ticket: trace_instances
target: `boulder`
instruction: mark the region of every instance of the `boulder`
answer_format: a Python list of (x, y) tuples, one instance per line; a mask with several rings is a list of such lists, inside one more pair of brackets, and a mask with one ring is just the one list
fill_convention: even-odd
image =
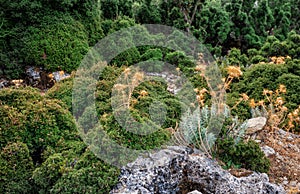
[(262, 130), (265, 125), (266, 125), (267, 119), (264, 117), (258, 117), (256, 118), (249, 119), (247, 122), (246, 131), (247, 136), (248, 135), (250, 135)]
[(266, 145), (262, 147), (261, 148), (261, 149), (267, 157), (268, 157), (275, 154), (276, 153), (274, 149)]
[(204, 194), (221, 193), (238, 193), (240, 194), (247, 193), (251, 194), (256, 193), (286, 193), (284, 189), (280, 186), (270, 183), (267, 175), (263, 173), (258, 173), (254, 172), (248, 176), (242, 177), (236, 177), (220, 167), (217, 162), (211, 159), (201, 152), (187, 147), (170, 146), (165, 149), (160, 150), (150, 154), (146, 157), (140, 156), (133, 162), (128, 164), (122, 168), (118, 183), (110, 193), (112, 194), (125, 193), (144, 193), (142, 194), (159, 193), (164, 194), (196, 192), (197, 191)]
[(193, 191), (186, 194), (202, 194), (202, 193), (196, 190)]

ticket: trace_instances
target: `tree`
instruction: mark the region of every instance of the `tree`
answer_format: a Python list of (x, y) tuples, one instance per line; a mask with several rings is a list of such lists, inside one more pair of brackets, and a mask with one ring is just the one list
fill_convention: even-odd
[(140, 7), (138, 9), (135, 18), (136, 22), (137, 20), (139, 23), (146, 24), (157, 24), (161, 23), (161, 16), (159, 10), (159, 8), (154, 4), (153, 4), (152, 0), (144, 0)]
[(224, 50), (228, 50), (228, 47), (234, 47), (239, 48), (243, 51), (244, 51), (249, 47), (259, 47), (260, 45), (260, 39), (255, 33), (255, 31), (253, 27), (249, 21), (248, 13), (244, 11), (243, 4), (244, 1), (240, 0), (233, 0), (229, 2), (231, 3), (224, 3), (225, 9), (229, 14), (230, 19), (233, 25), (232, 26), (229, 35), (223, 45), (227, 45), (222, 49)]
[(189, 33), (192, 26), (194, 22), (196, 15), (196, 13), (200, 12), (201, 7), (199, 6), (204, 2), (201, 0), (189, 0), (187, 1), (177, 0), (175, 1), (177, 5), (180, 9), (180, 12), (183, 14), (185, 22), (186, 22), (186, 31)]
[[(203, 40), (204, 43), (209, 44), (216, 46), (221, 44), (226, 40), (230, 30), (230, 28), (232, 24), (230, 20), (228, 12), (222, 7), (221, 1), (216, 0), (218, 1), (207, 2), (204, 4), (201, 10), (200, 14), (197, 15), (196, 18), (194, 26), (195, 26), (195, 31), (199, 31), (200, 35), (199, 39)], [(205, 33), (201, 32), (201, 30), (206, 32)]]
[(251, 9), (249, 19), (251, 24), (255, 30), (256, 34), (262, 37), (265, 37), (271, 33), (272, 29), (274, 26), (274, 19), (273, 14), (270, 7), (269, 8), (268, 0), (263, 0), (256, 2), (255, 6)]

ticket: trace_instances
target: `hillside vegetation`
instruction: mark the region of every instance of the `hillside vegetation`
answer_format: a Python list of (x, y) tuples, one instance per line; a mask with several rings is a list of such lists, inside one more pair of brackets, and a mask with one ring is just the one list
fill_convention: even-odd
[[(76, 122), (91, 124), (89, 107), (82, 111), (87, 115), (77, 122), (73, 116), (72, 95), (76, 70), (88, 52), (99, 40), (127, 27), (136, 26), (145, 39), (161, 40), (176, 37), (182, 45), (173, 45), (179, 47), (186, 43), (179, 32), (167, 36), (160, 34), (151, 34), (141, 24), (159, 24), (171, 26), (191, 34), (206, 46), (215, 59), (223, 79), (222, 88), (226, 93), (225, 121), (218, 134), (208, 133), (209, 120), (215, 113), (211, 107), (214, 94), (206, 78), (203, 74), (201, 52), (196, 62), (185, 53), (160, 46), (149, 45), (130, 48), (110, 61), (98, 77), (95, 94), (96, 117), (109, 138), (126, 148), (138, 150), (151, 150), (167, 144), (174, 138), (181, 138), (181, 131), (188, 132), (189, 137), (175, 142), (200, 149), (212, 157), (222, 162), (224, 168), (244, 168), (260, 172), (269, 172), (270, 162), (260, 149), (256, 141), (247, 141), (243, 139), (246, 120), (254, 117), (263, 116), (267, 118), (266, 130), (272, 131), (282, 129), (296, 134), (300, 134), (300, 0), (287, 0), (283, 2), (278, 0), (185, 0), (55, 0), (51, 1), (39, 0), (0, 0), (0, 78), (9, 80), (26, 79), (26, 68), (30, 66), (41, 68), (48, 73), (55, 71), (64, 71), (72, 74), (70, 78), (58, 82), (45, 92), (30, 86), (0, 88), (0, 193), (108, 193), (116, 183), (120, 170), (116, 167), (95, 156), (80, 134)], [(112, 91), (121, 76), (130, 75), (138, 79), (139, 75), (130, 68), (138, 62), (154, 62), (154, 66), (140, 65), (149, 72), (162, 73), (165, 67), (159, 61), (167, 62), (175, 66), (178, 75), (184, 75), (192, 85), (194, 98), (190, 110), (184, 113), (182, 99), (170, 92), (168, 83), (160, 79), (147, 81), (136, 84), (131, 80), (123, 87), (131, 94), (124, 103), (134, 119), (140, 123), (150, 124), (156, 131), (148, 135), (136, 134), (120, 126), (111, 104), (113, 98)], [(152, 103), (158, 101), (163, 103), (162, 107), (166, 112), (164, 123), (160, 126), (153, 121), (149, 109)], [(124, 38), (111, 45), (106, 45), (107, 52), (114, 51), (116, 44), (133, 45), (134, 39)], [(147, 131), (146, 124), (136, 130)], [(95, 70), (91, 69), (87, 74), (93, 74)]]

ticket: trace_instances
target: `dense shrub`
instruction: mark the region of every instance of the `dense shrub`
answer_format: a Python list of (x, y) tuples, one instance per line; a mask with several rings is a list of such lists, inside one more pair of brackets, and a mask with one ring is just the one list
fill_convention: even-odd
[[(289, 108), (290, 111), (297, 108), (300, 103), (299, 98), (299, 69), (300, 65), (299, 60), (287, 60), (286, 63), (280, 64), (268, 64), (270, 63), (262, 64), (256, 64), (249, 68), (245, 71), (243, 76), (239, 82), (232, 85), (231, 91), (228, 95), (228, 102), (230, 106), (234, 106), (236, 100), (236, 103), (240, 97), (240, 94), (245, 93), (251, 98), (255, 99), (257, 101), (261, 99), (263, 90), (266, 89), (274, 91), (282, 84), (286, 86), (287, 90), (286, 94), (283, 95), (286, 103), (285, 105)], [(233, 110), (242, 118), (246, 118), (243, 116), (249, 115), (250, 108), (248, 105), (248, 112), (246, 107), (239, 106), (239, 110)]]
[(68, 108), (68, 110), (72, 111), (72, 100), (73, 82), (73, 78), (69, 78), (71, 79), (66, 79), (61, 81), (57, 83), (51, 88), (47, 91), (46, 96), (47, 98), (56, 99), (60, 100), (66, 104)]
[(32, 177), (37, 191), (41, 193), (54, 193), (61, 192), (66, 193), (70, 192), (75, 193), (106, 193), (110, 191), (112, 186), (116, 183), (119, 172), (117, 168), (106, 164), (98, 159), (89, 149), (86, 149), (86, 145), (80, 141), (61, 141), (62, 145), (58, 145), (59, 149), (55, 148), (57, 152), (50, 155), (47, 158), (41, 165), (34, 170)]
[(70, 72), (76, 70), (88, 49), (88, 37), (83, 25), (79, 22), (75, 20), (70, 16), (67, 15), (59, 19), (55, 17), (51, 18), (44, 18), (49, 21), (49, 23), (45, 23), (37, 27), (29, 27), (24, 36), (22, 42), (24, 43), (23, 54), (26, 64), (38, 66), (43, 67), (49, 71), (55, 71), (61, 69)]
[(28, 148), (25, 144), (21, 142), (17, 142), (13, 143), (12, 142), (3, 147), (0, 150), (0, 193), (30, 193), (32, 189), (31, 175), (34, 168), (33, 162), (30, 156)]
[(217, 153), (217, 157), (221, 159), (226, 165), (228, 167), (240, 167), (253, 170), (253, 171), (264, 172), (268, 172), (270, 167), (270, 163), (269, 161), (261, 150), (259, 146), (256, 142), (252, 141), (246, 142), (240, 142), (236, 144), (233, 138), (227, 138), (225, 139), (218, 139), (216, 145), (218, 150)]
[(240, 93), (247, 93), (251, 98), (258, 99), (261, 97), (263, 89), (267, 88), (271, 90), (275, 90), (278, 86), (276, 82), (277, 79), (282, 75), (289, 72), (284, 64), (277, 65), (271, 64), (257, 64), (245, 71), (241, 81), (234, 85), (232, 85), (232, 91), (236, 91)]
[(119, 174), (119, 170), (100, 161), (89, 165), (87, 167), (72, 171), (63, 175), (61, 179), (58, 180), (54, 186), (50, 191), (50, 193), (91, 193), (89, 194), (98, 193), (108, 193), (117, 182), (117, 179)]
[[(28, 88), (20, 89), (12, 89), (8, 88), (0, 91), (0, 98), (2, 105), (0, 106), (2, 110), (1, 113), (4, 114), (2, 118), (4, 122), (0, 122), (1, 127), (1, 147), (5, 146), (8, 142), (13, 141), (20, 140), (28, 146), (30, 153), (35, 155), (33, 160), (38, 160), (42, 150), (47, 146), (55, 146), (59, 139), (63, 137), (67, 138), (72, 133), (76, 131), (76, 128), (71, 115), (66, 109), (66, 108), (59, 100), (50, 100), (43, 97), (37, 92), (32, 92), (32, 89)], [(11, 116), (17, 116), (14, 118)]]

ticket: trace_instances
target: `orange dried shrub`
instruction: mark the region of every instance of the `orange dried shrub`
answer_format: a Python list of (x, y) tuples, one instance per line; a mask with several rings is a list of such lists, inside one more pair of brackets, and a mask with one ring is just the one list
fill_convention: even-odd
[(276, 65), (280, 64), (284, 64), (286, 60), (287, 59), (291, 59), (291, 57), (289, 56), (284, 57), (282, 56), (278, 57), (274, 56), (272, 57), (270, 57), (271, 62), (268, 63), (273, 64), (278, 64)]
[[(286, 126), (285, 127), (286, 130), (289, 131), (298, 131), (299, 133), (300, 119), (300, 104), (299, 107), (292, 112), (287, 115), (288, 121)], [(298, 126), (298, 130), (296, 130), (297, 128)]]

